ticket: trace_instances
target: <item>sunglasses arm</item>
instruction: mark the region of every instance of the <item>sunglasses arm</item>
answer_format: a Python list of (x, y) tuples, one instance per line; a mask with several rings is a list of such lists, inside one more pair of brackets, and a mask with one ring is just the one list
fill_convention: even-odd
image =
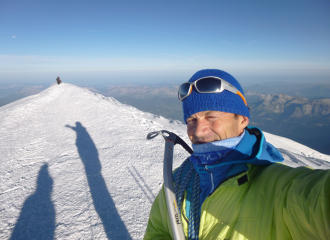
[(237, 94), (241, 97), (244, 102), (244, 103), (247, 107), (247, 103), (245, 98), (241, 92), (235, 87), (228, 83), (224, 81), (222, 81), (222, 85), (221, 87), (222, 89), (224, 84), (225, 86), (224, 90), (225, 89), (233, 93)]

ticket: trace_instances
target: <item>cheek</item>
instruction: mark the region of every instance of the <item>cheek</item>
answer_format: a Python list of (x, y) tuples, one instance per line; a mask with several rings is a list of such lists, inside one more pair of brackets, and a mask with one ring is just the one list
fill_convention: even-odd
[(230, 121), (232, 122), (228, 122), (221, 124), (223, 125), (218, 125), (217, 129), (219, 130), (217, 132), (219, 136), (221, 136), (221, 138), (230, 138), (238, 136), (238, 130), (237, 125), (235, 121)]
[(212, 131), (222, 139), (230, 138), (231, 137), (235, 135), (236, 126), (235, 125), (233, 121), (218, 121), (213, 124), (212, 125)]
[(220, 123), (218, 122), (216, 123), (211, 126), (212, 132), (216, 134), (217, 135), (222, 136), (224, 131), (224, 127), (223, 123)]

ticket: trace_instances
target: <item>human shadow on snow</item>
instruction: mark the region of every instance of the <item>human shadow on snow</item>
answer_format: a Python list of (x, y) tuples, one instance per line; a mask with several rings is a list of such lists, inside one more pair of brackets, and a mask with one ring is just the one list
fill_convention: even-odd
[(13, 231), (10, 239), (14, 240), (19, 239), (24, 239), (28, 240), (37, 239), (49, 240), (54, 238), (55, 228), (55, 210), (53, 202), (51, 200), (51, 194), (53, 186), (53, 181), (48, 171), (48, 165), (44, 164), (41, 168), (38, 175), (37, 182), (37, 188), (35, 192), (30, 196), (25, 201), (19, 217)]
[(76, 122), (76, 126), (75, 127), (67, 125), (65, 126), (75, 131), (77, 135), (76, 142), (77, 149), (81, 159), (84, 165), (87, 178), (89, 186), (95, 209), (99, 216), (102, 222), (108, 239), (116, 239), (120, 240), (125, 239), (132, 239), (128, 231), (117, 210), (113, 200), (108, 190), (104, 179), (101, 173), (101, 164), (99, 158), (98, 151), (91, 137), (86, 129), (80, 122)]

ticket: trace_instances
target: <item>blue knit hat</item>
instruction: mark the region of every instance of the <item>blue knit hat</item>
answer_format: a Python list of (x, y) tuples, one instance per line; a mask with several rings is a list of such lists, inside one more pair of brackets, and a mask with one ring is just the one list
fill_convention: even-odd
[[(223, 92), (219, 93), (200, 93), (196, 91), (194, 86), (192, 92), (189, 96), (182, 100), (183, 105), (184, 121), (186, 122), (187, 118), (196, 113), (203, 111), (219, 111), (232, 113), (241, 115), (250, 118), (250, 113), (248, 108), (240, 96), (229, 91), (224, 90)], [(193, 82), (198, 79), (209, 76), (213, 76), (218, 77), (225, 80), (231, 84), (235, 87), (244, 95), (243, 89), (235, 78), (226, 72), (220, 70), (214, 69), (207, 69), (199, 71), (192, 76), (189, 82)]]

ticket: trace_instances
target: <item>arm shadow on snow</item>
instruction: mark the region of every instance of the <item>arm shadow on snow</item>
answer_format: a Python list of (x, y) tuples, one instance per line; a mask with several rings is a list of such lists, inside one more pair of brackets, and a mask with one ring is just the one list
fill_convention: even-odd
[(53, 186), (53, 181), (48, 171), (48, 165), (44, 164), (41, 168), (38, 175), (37, 182), (37, 188), (35, 192), (30, 196), (25, 201), (19, 217), (13, 231), (10, 239), (14, 240), (19, 239), (24, 239), (28, 240), (37, 239), (42, 239), (47, 240), (54, 239), (55, 227), (55, 210), (53, 202), (51, 200), (51, 194)]
[[(151, 204), (152, 204), (155, 198), (155, 196), (150, 189), (142, 177), (138, 172), (134, 166), (132, 164), (131, 168), (132, 166), (133, 171), (128, 167), (127, 167), (130, 173), (145, 195), (148, 199)], [(142, 185), (141, 186), (140, 181), (142, 181)]]
[(77, 135), (76, 142), (77, 149), (80, 157), (84, 165), (88, 183), (93, 201), (95, 209), (99, 216), (101, 220), (108, 239), (116, 239), (120, 240), (127, 239), (131, 239), (130, 235), (116, 208), (115, 204), (108, 190), (104, 179), (101, 173), (101, 163), (99, 159), (98, 151), (91, 137), (86, 129), (80, 122), (76, 122), (76, 126), (75, 127), (67, 125), (65, 126), (75, 131)]
[(304, 155), (302, 152), (300, 154), (289, 151), (284, 149), (278, 148), (285, 160), (284, 163), (292, 167), (307, 166), (311, 167), (315, 169), (329, 169), (330, 167), (330, 163), (327, 161), (320, 159)]

